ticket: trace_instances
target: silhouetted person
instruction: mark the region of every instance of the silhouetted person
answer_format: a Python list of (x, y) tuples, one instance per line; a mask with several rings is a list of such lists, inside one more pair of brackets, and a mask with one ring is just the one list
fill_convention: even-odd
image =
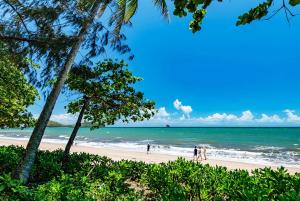
[(147, 147), (147, 154), (149, 154), (150, 150), (150, 144), (148, 142)]
[(197, 154), (198, 150), (197, 149), (197, 145), (196, 147), (195, 145), (194, 150), (193, 160), (197, 160)]

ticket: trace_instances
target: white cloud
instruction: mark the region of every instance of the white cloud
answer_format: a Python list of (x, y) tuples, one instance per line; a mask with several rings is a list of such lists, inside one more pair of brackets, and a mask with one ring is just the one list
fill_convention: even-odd
[(183, 115), (178, 119), (181, 121), (185, 120), (186, 119), (185, 115)]
[(249, 121), (253, 120), (254, 117), (251, 111), (249, 110), (245, 111), (244, 112), (243, 110), (242, 115), (239, 119), (241, 121)]
[(217, 113), (210, 115), (206, 117), (200, 117), (199, 116), (198, 121), (209, 122), (232, 122), (237, 121), (235, 122), (243, 121), (241, 122), (248, 121), (252, 121), (254, 117), (251, 111), (247, 110), (248, 111), (243, 111), (241, 116), (239, 117), (233, 114), (221, 113)]
[(165, 107), (160, 107), (162, 108), (159, 108), (157, 113), (156, 113), (155, 117), (160, 118), (165, 118), (170, 116), (171, 115), (167, 112)]
[(210, 115), (206, 117), (199, 117), (198, 120), (203, 121), (214, 122), (229, 121), (233, 121), (238, 119), (238, 117), (232, 114), (228, 114), (224, 113), (220, 114), (221, 113), (217, 113)]
[(174, 105), (175, 109), (182, 111), (189, 119), (189, 115), (192, 111), (192, 107), (188, 105), (183, 105), (182, 102), (177, 99), (173, 102), (173, 107)]
[(287, 109), (283, 111), (286, 113), (287, 117), (287, 121), (292, 122), (300, 121), (300, 116), (296, 115), (294, 110)]
[(190, 106), (181, 106), (181, 110), (186, 114), (188, 114), (192, 112), (192, 107)]
[(261, 113), (261, 118), (257, 119), (257, 122), (266, 123), (276, 123), (283, 122), (283, 118), (282, 120), (278, 115), (274, 114), (276, 115), (267, 116), (269, 115), (263, 113), (262, 115)]
[(67, 125), (72, 124), (74, 124), (76, 122), (77, 118), (77, 116), (75, 115), (70, 114), (66, 113), (62, 113), (64, 114), (55, 114), (51, 115), (51, 116), (50, 120), (55, 121), (59, 123)]
[(180, 110), (180, 106), (183, 104), (177, 99), (173, 102), (174, 107), (178, 110)]
[(148, 121), (144, 122), (140, 122), (139, 126), (146, 126), (144, 125), (153, 126), (164, 126), (167, 124), (173, 126), (291, 126), (300, 125), (300, 116), (297, 115), (294, 110), (284, 110), (284, 113), (286, 113), (287, 117), (280, 116), (280, 114), (276, 114), (268, 115), (264, 113), (256, 116), (249, 110), (242, 111), (240, 115), (229, 113), (221, 113), (219, 112), (205, 116), (191, 117), (187, 116), (182, 110), (182, 104), (177, 98), (173, 103), (174, 107), (179, 110), (183, 112), (183, 114), (174, 113), (170, 114), (165, 110), (167, 109), (163, 107), (159, 109), (159, 115)]
[[(300, 116), (296, 115), (294, 110), (287, 110), (283, 111), (287, 114), (286, 118), (282, 117), (278, 114), (266, 115), (268, 114), (263, 113), (257, 116), (256, 116), (249, 110), (242, 111), (240, 115), (229, 113), (220, 113), (218, 112), (207, 116), (189, 117), (184, 113), (183, 114), (173, 113), (171, 114), (167, 112), (165, 107), (161, 107), (158, 111), (158, 115), (155, 115), (151, 120), (142, 122), (134, 125), (137, 126), (163, 126), (167, 125), (176, 126), (291, 126), (300, 125)], [(178, 101), (174, 101), (174, 108), (176, 104), (180, 108), (181, 108), (182, 104), (177, 104), (177, 103), (181, 101), (176, 100)]]

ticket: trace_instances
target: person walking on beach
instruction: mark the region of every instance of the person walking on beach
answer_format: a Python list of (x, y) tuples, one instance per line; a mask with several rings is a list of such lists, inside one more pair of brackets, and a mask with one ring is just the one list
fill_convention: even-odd
[(207, 160), (206, 152), (206, 148), (207, 147), (203, 146), (203, 154), (204, 160)]
[(147, 154), (149, 154), (150, 150), (150, 144), (148, 142), (147, 147)]
[(202, 147), (198, 147), (198, 154), (197, 161), (198, 161), (200, 157), (200, 161), (202, 161), (202, 156), (201, 151)]
[(197, 160), (197, 155), (198, 149), (197, 151), (197, 146), (194, 147), (194, 152), (193, 161)]

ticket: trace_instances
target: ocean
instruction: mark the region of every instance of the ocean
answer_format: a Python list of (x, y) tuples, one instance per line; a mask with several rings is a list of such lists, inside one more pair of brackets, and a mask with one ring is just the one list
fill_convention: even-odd
[[(104, 147), (116, 149), (125, 149), (140, 152), (145, 152), (147, 143), (150, 143), (152, 152), (183, 156), (192, 156), (194, 145), (206, 146), (208, 158), (270, 165), (300, 166), (300, 128), (103, 128), (91, 131), (89, 128), (81, 128), (76, 139), (77, 145), (96, 147)], [(44, 136), (43, 141), (57, 143), (66, 143), (73, 128), (47, 128)], [(0, 131), (0, 139), (12, 139), (27, 140), (33, 129), (5, 129)]]

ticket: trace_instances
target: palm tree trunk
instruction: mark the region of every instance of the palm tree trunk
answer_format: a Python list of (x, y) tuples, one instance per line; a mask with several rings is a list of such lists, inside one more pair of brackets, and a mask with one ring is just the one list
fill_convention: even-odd
[(74, 44), (66, 60), (66, 62), (63, 68), (59, 74), (58, 78), (51, 92), (47, 98), (46, 102), (36, 124), (26, 148), (26, 153), (24, 158), (20, 166), (15, 173), (15, 177), (21, 180), (25, 183), (27, 183), (39, 146), (44, 133), (56, 102), (62, 88), (67, 78), (69, 72), (81, 45), (88, 30), (96, 15), (100, 5), (102, 1), (96, 0), (94, 4), (91, 11), (90, 19), (85, 22), (82, 27), (77, 38), (77, 40)]
[(76, 123), (71, 135), (65, 148), (64, 153), (64, 157), (63, 161), (66, 162), (68, 158), (70, 152), (71, 146), (72, 146), (78, 131), (81, 126), (81, 122), (86, 108), (88, 104), (89, 100), (85, 98), (84, 103), (82, 107)]

